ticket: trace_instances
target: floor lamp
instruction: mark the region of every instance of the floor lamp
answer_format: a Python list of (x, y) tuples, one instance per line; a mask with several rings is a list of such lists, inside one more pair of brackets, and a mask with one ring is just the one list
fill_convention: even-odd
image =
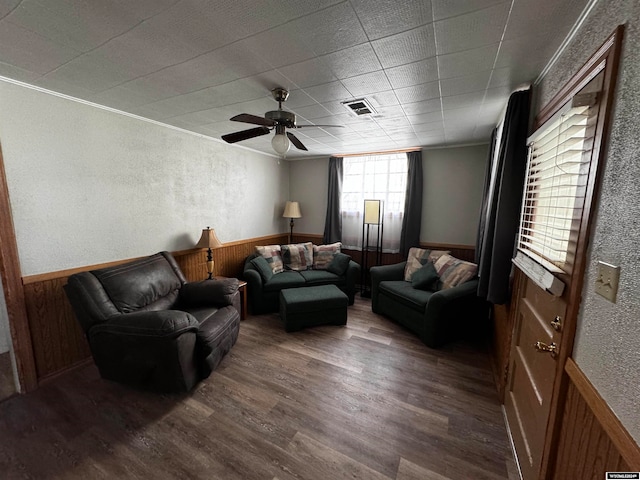
[[(368, 272), (369, 268), (369, 252), (375, 252), (375, 265), (380, 264), (382, 259), (383, 216), (383, 204), (382, 200), (364, 200), (364, 213), (362, 237), (363, 241), (361, 264), (362, 265), (361, 280), (361, 297), (371, 297)], [(370, 242), (370, 230), (372, 225), (376, 227), (375, 244), (372, 249)]]
[(301, 218), (301, 214), (300, 210), (299, 203), (295, 201), (286, 201), (285, 209), (282, 216), (285, 218), (290, 218), (290, 225), (289, 244), (293, 243), (292, 242), (292, 238), (294, 223), (294, 218)]

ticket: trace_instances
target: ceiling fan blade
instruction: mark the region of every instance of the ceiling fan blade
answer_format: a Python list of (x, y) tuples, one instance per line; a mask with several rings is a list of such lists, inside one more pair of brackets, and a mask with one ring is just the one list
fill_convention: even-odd
[(287, 132), (287, 136), (293, 145), (297, 148), (301, 150), (308, 151), (308, 150), (304, 145), (296, 136), (289, 132)]
[(313, 125), (296, 125), (295, 129), (296, 128), (313, 127), (331, 127), (344, 128), (344, 126), (342, 125), (327, 125), (315, 124)]
[(234, 143), (270, 133), (270, 129), (266, 127), (258, 127), (242, 131), (224, 135), (221, 138), (228, 143)]
[(266, 126), (275, 126), (276, 122), (273, 120), (258, 116), (244, 113), (235, 116), (230, 119), (232, 121), (242, 122), (247, 123)]

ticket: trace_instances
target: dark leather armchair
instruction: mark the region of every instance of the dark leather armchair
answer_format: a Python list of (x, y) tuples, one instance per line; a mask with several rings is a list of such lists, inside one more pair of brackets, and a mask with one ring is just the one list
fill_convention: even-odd
[(76, 315), (87, 337), (94, 360), (103, 378), (157, 391), (188, 391), (200, 380), (209, 376), (236, 342), (239, 333), (240, 305), (237, 279), (211, 280), (189, 283), (169, 252), (161, 252), (152, 256), (117, 266), (71, 275), (64, 288)]

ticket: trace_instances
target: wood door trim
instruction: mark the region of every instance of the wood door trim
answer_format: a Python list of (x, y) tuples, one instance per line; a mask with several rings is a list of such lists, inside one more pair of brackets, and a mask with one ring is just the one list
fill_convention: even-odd
[(572, 358), (568, 358), (565, 366), (565, 370), (568, 376), (591, 410), (603, 429), (609, 437), (624, 459), (631, 466), (640, 466), (640, 447), (631, 436), (603, 398)]
[[(567, 378), (564, 373), (564, 366), (572, 353), (587, 261), (587, 254), (594, 212), (592, 204), (601, 182), (611, 115), (624, 30), (624, 26), (620, 24), (602, 46), (551, 101), (550, 105), (561, 106), (569, 99), (562, 96), (578, 91), (573, 87), (579, 84), (581, 89), (595, 68), (605, 62), (603, 89), (600, 111), (598, 115), (597, 133), (594, 139), (592, 160), (578, 238), (575, 261), (567, 298), (567, 307), (558, 357), (558, 362), (545, 437), (545, 442), (539, 479), (552, 478), (556, 458), (554, 454), (558, 443), (562, 420), (562, 411), (561, 406), (565, 404), (568, 386)], [(546, 107), (543, 111), (547, 115), (551, 113)]]
[(21, 274), (16, 237), (13, 222), (1, 145), (0, 147), (0, 270), (9, 320), (9, 326), (17, 368), (19, 383), (23, 392), (28, 392), (37, 388), (37, 375), (25, 301), (24, 291), (21, 279)]

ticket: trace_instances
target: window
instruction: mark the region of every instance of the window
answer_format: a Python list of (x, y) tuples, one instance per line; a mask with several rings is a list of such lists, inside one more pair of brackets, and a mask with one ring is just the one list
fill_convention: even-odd
[(384, 252), (397, 253), (399, 249), (405, 199), (408, 163), (406, 153), (348, 157), (343, 159), (343, 184), (341, 202), (342, 230), (342, 241), (345, 248), (358, 250), (362, 248), (363, 241), (362, 236), (363, 213), (365, 199), (377, 199), (383, 201), (384, 214), (383, 221), (383, 235), (382, 248)]
[(602, 82), (602, 74), (599, 74), (544, 124), (528, 139), (529, 155), (521, 218), (518, 249), (532, 257), (552, 271), (569, 273), (572, 266), (588, 183), (597, 114), (597, 92)]

